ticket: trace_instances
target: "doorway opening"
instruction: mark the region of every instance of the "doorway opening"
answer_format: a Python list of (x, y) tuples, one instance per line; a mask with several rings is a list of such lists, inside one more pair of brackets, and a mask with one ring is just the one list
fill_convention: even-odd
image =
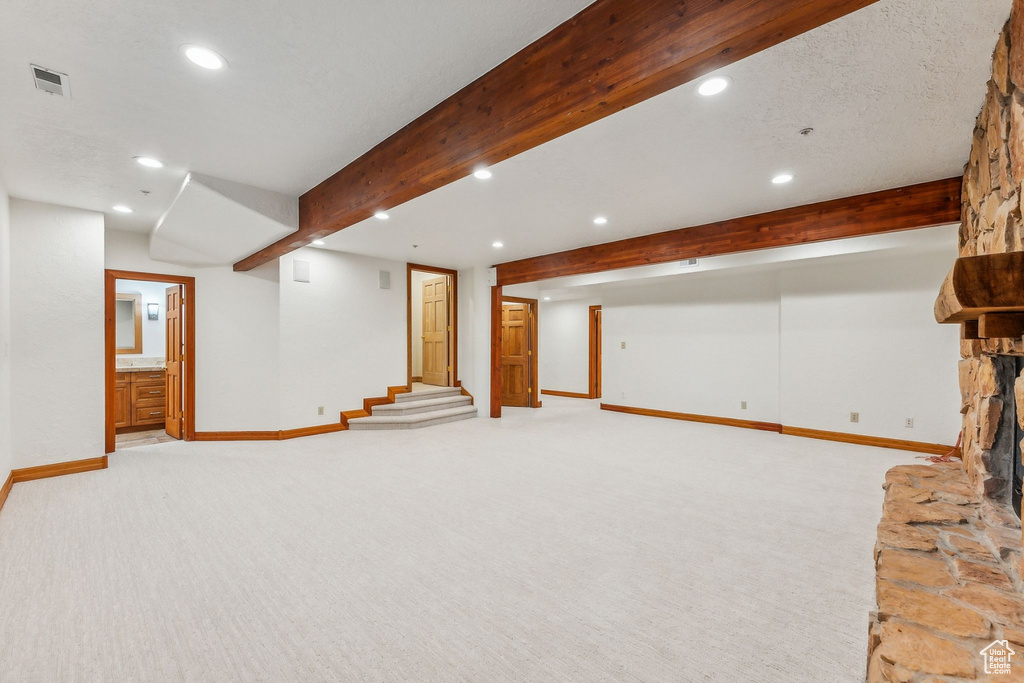
[(407, 329), (408, 333), (407, 354), (407, 385), (410, 391), (427, 391), (442, 388), (462, 387), (458, 375), (458, 272), (454, 270), (411, 263), (407, 265)]
[(119, 448), (172, 440), (192, 441), (195, 437), (195, 278), (188, 277), (106, 269), (105, 275), (105, 452), (109, 454)]
[(589, 307), (589, 399), (598, 399), (602, 397), (601, 361), (602, 347), (602, 322), (601, 313), (602, 309), (599, 305)]
[(538, 378), (539, 358), (538, 347), (539, 312), (537, 299), (503, 296), (501, 310), (501, 389), (500, 398), (502, 406), (541, 408)]

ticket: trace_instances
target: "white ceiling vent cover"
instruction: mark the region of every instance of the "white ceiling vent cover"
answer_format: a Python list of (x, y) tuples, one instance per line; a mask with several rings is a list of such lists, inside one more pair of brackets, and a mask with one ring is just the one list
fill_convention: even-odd
[(71, 94), (68, 74), (54, 71), (32, 64), (30, 65), (34, 80), (36, 89), (52, 94), (64, 97), (70, 98)]

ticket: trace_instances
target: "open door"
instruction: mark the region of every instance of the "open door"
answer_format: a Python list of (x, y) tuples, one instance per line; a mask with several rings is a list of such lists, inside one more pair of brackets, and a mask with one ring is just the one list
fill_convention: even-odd
[(501, 356), (502, 396), (502, 406), (529, 407), (531, 390), (530, 381), (530, 358), (529, 304), (515, 303), (502, 305), (502, 351)]
[(183, 325), (182, 303), (183, 299), (183, 285), (176, 285), (166, 289), (166, 402), (165, 427), (167, 434), (177, 439), (182, 439), (183, 429), (182, 391), (184, 350), (182, 333)]
[(602, 397), (602, 378), (601, 374), (602, 342), (602, 329), (601, 306), (590, 306), (589, 337), (589, 353), (590, 357), (589, 374), (590, 387), (588, 396), (592, 399), (598, 399)]
[(449, 386), (448, 342), (449, 338), (448, 307), (448, 276), (423, 281), (422, 350), (422, 382), (429, 385)]

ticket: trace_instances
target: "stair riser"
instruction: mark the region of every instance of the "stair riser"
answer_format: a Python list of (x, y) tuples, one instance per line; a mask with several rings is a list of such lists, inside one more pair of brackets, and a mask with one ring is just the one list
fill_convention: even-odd
[(461, 396), (461, 389), (455, 388), (446, 390), (415, 392), (399, 394), (395, 396), (395, 404), (405, 402), (440, 398), (457, 396)]
[(461, 397), (465, 400), (454, 401), (439, 405), (402, 408), (400, 404), (391, 404), (384, 406), (375, 406), (371, 412), (372, 416), (400, 416), (425, 413), (471, 405), (472, 401), (469, 397)]
[(357, 420), (352, 421), (349, 428), (353, 431), (384, 431), (410, 429), (416, 429), (469, 419), (473, 419), (478, 416), (474, 413), (469, 413), (462, 415), (448, 416), (436, 419), (413, 423), (361, 423)]

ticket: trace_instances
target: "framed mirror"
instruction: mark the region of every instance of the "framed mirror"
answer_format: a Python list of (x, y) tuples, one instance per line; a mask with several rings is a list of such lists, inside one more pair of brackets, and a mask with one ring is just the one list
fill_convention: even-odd
[(141, 354), (143, 349), (142, 332), (142, 321), (141, 294), (117, 293), (115, 303), (115, 349), (117, 354)]

